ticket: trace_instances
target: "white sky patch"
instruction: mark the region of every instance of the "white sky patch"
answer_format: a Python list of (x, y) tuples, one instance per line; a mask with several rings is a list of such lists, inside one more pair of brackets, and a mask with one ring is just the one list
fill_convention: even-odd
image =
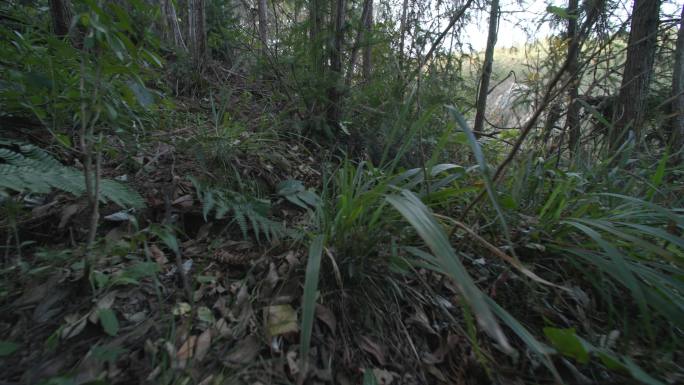
[[(520, 46), (551, 35), (552, 31), (549, 23), (538, 24), (539, 20), (547, 13), (546, 8), (551, 5), (563, 8), (567, 7), (567, 1), (550, 0), (542, 1), (531, 1), (501, 0), (501, 9), (502, 13), (499, 24), (499, 31), (496, 46), (500, 48), (506, 48), (514, 46)], [(477, 51), (484, 51), (487, 39), (489, 17), (488, 10), (475, 14), (465, 28), (466, 38), (462, 40), (468, 43)], [(613, 10), (614, 21), (625, 20), (631, 11), (633, 0), (621, 1)], [(684, 0), (664, 1), (661, 7), (662, 14), (679, 16)]]

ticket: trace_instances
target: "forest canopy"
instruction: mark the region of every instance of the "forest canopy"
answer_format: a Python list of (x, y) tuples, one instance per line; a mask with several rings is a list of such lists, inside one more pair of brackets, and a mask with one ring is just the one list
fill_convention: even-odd
[(5, 0), (0, 8), (0, 384), (386, 384), (683, 384), (684, 380), (684, 4), (679, 0), (175, 0)]

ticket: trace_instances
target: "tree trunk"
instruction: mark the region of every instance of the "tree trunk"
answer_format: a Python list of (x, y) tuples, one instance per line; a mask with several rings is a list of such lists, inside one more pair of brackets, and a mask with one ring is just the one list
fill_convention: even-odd
[[(673, 69), (672, 92), (672, 100), (670, 104), (670, 113), (672, 116), (669, 123), (668, 132), (669, 140), (674, 150), (681, 151), (684, 146), (684, 8), (683, 6), (679, 30), (676, 44), (674, 65)], [(680, 159), (684, 157), (680, 155)]]
[(363, 60), (362, 75), (365, 82), (369, 82), (371, 74), (372, 66), (371, 57), (372, 51), (371, 39), (372, 35), (373, 15), (373, 0), (367, 0), (368, 4), (368, 11), (366, 12), (366, 16), (364, 20), (364, 37)]
[(329, 127), (338, 128), (341, 115), (341, 96), (340, 83), (342, 63), (342, 59), (341, 55), (344, 38), (345, 6), (346, 8), (345, 0), (336, 0), (333, 24), (334, 31), (333, 42), (330, 51), (330, 82), (328, 92), (327, 120)]
[(364, 0), (361, 17), (361, 21), (357, 30), (356, 35), (352, 49), (350, 54), (350, 58), (348, 64), (346, 76), (345, 83), (347, 87), (351, 85), (353, 75), (357, 60), (359, 50), (362, 45), (364, 36), (365, 24), (367, 19), (367, 15), (370, 10), (372, 6), (372, 0)]
[(188, 44), (190, 49), (190, 53), (194, 64), (198, 69), (203, 65), (206, 58), (206, 38), (205, 15), (205, 4), (204, 0), (188, 0)]
[(399, 57), (399, 70), (401, 71), (403, 70), (404, 54), (405, 39), (407, 19), (408, 5), (408, 0), (403, 0), (402, 14), (400, 22), (400, 32), (399, 30), (400, 36)]
[(162, 0), (161, 6), (161, 10), (163, 18), (163, 22), (164, 38), (171, 43), (175, 47), (183, 51), (187, 50), (178, 20), (178, 17), (172, 0)]
[(578, 101), (579, 91), (579, 86), (581, 79), (578, 62), (579, 54), (579, 49), (572, 48), (579, 45), (579, 31), (577, 30), (579, 15), (578, 4), (578, 0), (569, 0), (568, 7), (568, 13), (571, 17), (568, 19), (567, 40), (568, 49), (567, 51), (568, 59), (568, 74), (572, 79), (569, 85), (568, 94), (569, 102), (566, 120), (566, 129), (569, 135), (568, 140), (568, 145), (571, 156), (577, 151), (579, 144), (581, 134), (580, 121), (580, 105)]
[(261, 41), (262, 47), (262, 52), (265, 56), (267, 54), (268, 44), (268, 25), (267, 16), (268, 8), (267, 0), (258, 0), (258, 7), (259, 37)]
[(618, 102), (617, 115), (614, 119), (615, 126), (611, 136), (610, 144), (614, 150), (624, 142), (624, 137), (628, 129), (634, 130), (635, 138), (638, 142), (641, 135), (641, 127), (644, 122), (645, 108), (645, 102), (651, 79), (656, 48), (656, 41), (659, 18), (659, 10), (660, 0), (634, 0), (626, 60)]
[(52, 27), (54, 34), (60, 37), (65, 37), (69, 35), (69, 31), (72, 20), (72, 14), (69, 0), (49, 0), (50, 14), (52, 22)]
[(492, 69), (494, 50), (497, 38), (499, 13), (499, 0), (492, 0), (490, 10), (489, 29), (482, 74), (479, 87), (478, 96), (476, 104), (476, 114), (474, 126), (474, 133), (477, 138), (483, 131), (489, 85)]
[(321, 34), (322, 30), (323, 7), (322, 0), (311, 0), (310, 11), (310, 41), (312, 66), (315, 74), (322, 76), (323, 74), (325, 65), (324, 60), (323, 43)]

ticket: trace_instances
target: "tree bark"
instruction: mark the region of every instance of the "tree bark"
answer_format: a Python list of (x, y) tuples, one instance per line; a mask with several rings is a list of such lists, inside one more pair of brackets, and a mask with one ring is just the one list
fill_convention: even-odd
[(268, 46), (268, 22), (267, 15), (268, 9), (267, 0), (258, 0), (258, 8), (259, 36), (262, 46), (262, 52), (264, 56), (267, 54)]
[(346, 5), (345, 0), (336, 0), (333, 24), (334, 31), (333, 42), (330, 51), (330, 82), (328, 92), (327, 120), (330, 127), (338, 128), (341, 116), (341, 96), (340, 83), (342, 63), (342, 47), (344, 40), (345, 9)]
[(399, 57), (399, 70), (401, 71), (403, 70), (404, 54), (405, 39), (407, 19), (408, 5), (408, 0), (403, 0), (402, 14), (400, 22), (400, 34)]
[(571, 156), (577, 151), (579, 144), (581, 134), (580, 121), (580, 105), (578, 101), (579, 93), (579, 85), (581, 81), (581, 77), (579, 73), (579, 50), (570, 48), (579, 44), (579, 31), (577, 30), (579, 15), (578, 0), (569, 0), (568, 7), (568, 13), (571, 17), (568, 20), (567, 36), (568, 74), (572, 80), (569, 84), (568, 94), (569, 102), (566, 120), (566, 129), (568, 133), (568, 145)]
[[(669, 139), (673, 149), (680, 152), (684, 146), (684, 8), (683, 6), (679, 30), (676, 44), (674, 65), (673, 69), (672, 92), (672, 100), (670, 104), (670, 112), (671, 116), (668, 129)], [(679, 158), (684, 158), (681, 154)]]
[(50, 14), (52, 22), (52, 27), (54, 34), (60, 37), (65, 37), (69, 35), (69, 31), (72, 20), (72, 14), (69, 0), (49, 0)]
[(351, 83), (358, 56), (358, 52), (362, 45), (364, 36), (365, 25), (367, 17), (367, 14), (372, 6), (372, 0), (364, 0), (361, 17), (361, 21), (357, 30), (356, 35), (352, 49), (350, 54), (350, 58), (348, 64), (346, 76), (345, 83), (347, 87), (351, 85)]
[(172, 0), (162, 0), (161, 6), (161, 10), (163, 18), (164, 28), (164, 38), (171, 43), (175, 47), (183, 51), (187, 50), (178, 20), (178, 18), (175, 7)]
[(190, 53), (194, 64), (198, 69), (203, 65), (206, 58), (207, 49), (206, 42), (205, 9), (205, 4), (204, 0), (188, 0), (188, 44), (190, 49)]
[(364, 35), (363, 58), (362, 75), (364, 82), (369, 82), (370, 80), (372, 68), (372, 50), (371, 39), (372, 35), (373, 15), (373, 0), (367, 0), (368, 4), (368, 11), (366, 12), (366, 16), (364, 20)]
[(618, 102), (617, 115), (614, 119), (615, 126), (611, 136), (610, 145), (614, 149), (622, 145), (627, 130), (633, 129), (637, 143), (641, 135), (641, 127), (644, 122), (645, 108), (645, 101), (647, 96), (653, 69), (656, 46), (657, 28), (658, 30), (660, 0), (634, 0), (626, 60)]
[(478, 138), (483, 131), (487, 100), (492, 69), (494, 50), (497, 38), (499, 13), (499, 0), (491, 0), (488, 36), (482, 73), (481, 77), (476, 105), (476, 115), (474, 125), (474, 134)]

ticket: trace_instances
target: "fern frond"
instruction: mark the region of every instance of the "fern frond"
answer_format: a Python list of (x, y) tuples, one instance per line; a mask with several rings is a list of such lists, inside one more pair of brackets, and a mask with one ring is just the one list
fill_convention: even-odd
[(196, 179), (191, 179), (196, 188), (198, 197), (203, 204), (203, 213), (205, 217), (213, 211), (215, 219), (223, 219), (229, 212), (232, 216), (231, 223), (235, 223), (242, 233), (243, 237), (247, 238), (250, 229), (259, 243), (262, 235), (269, 241), (293, 234), (284, 225), (269, 218), (270, 204), (269, 200), (258, 199), (234, 192), (229, 190), (225, 190), (200, 184)]
[[(54, 189), (61, 190), (76, 196), (80, 196), (85, 193), (85, 180), (81, 171), (63, 165), (47, 152), (34, 145), (0, 139), (0, 194), (7, 195), (11, 192), (23, 193), (28, 192), (45, 194)], [(144, 200), (137, 192), (118, 182), (104, 179), (100, 184), (100, 196), (103, 203), (110, 201), (122, 207), (144, 207)]]

